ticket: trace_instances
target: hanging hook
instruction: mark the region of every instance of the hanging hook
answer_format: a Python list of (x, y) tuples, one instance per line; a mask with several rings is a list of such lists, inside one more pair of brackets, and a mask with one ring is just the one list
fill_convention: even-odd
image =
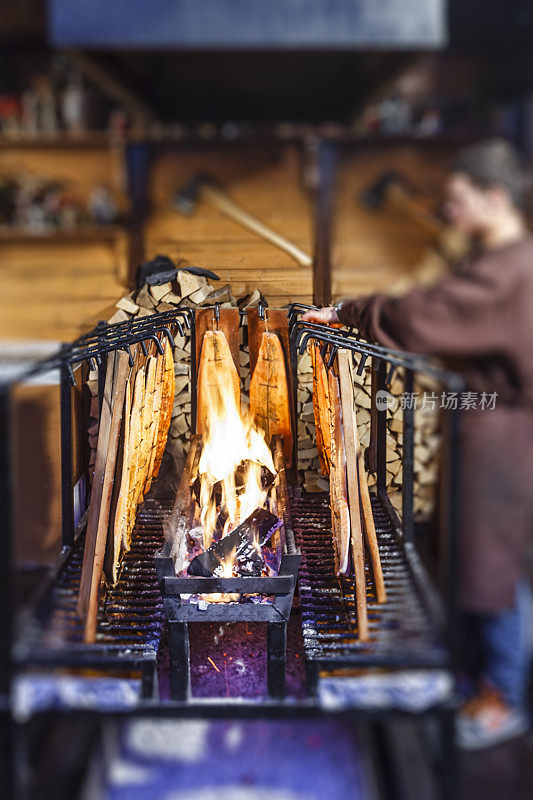
[(214, 312), (215, 318), (218, 327), (218, 325), (220, 321), (220, 305), (217, 301), (214, 305)]
[(134, 366), (134, 359), (131, 352), (129, 345), (125, 345), (120, 349), (123, 349), (128, 355), (129, 366), (132, 367)]
[(332, 364), (336, 357), (337, 353), (337, 348), (334, 346), (332, 346), (330, 352), (327, 364), (328, 369), (331, 368)]
[[(175, 346), (175, 342), (171, 332), (169, 328), (165, 327), (162, 330), (164, 335), (165, 335), (171, 347), (174, 348)], [(177, 323), (180, 330), (181, 335), (183, 336), (183, 331), (177, 320), (176, 319), (176, 323)]]
[(145, 341), (143, 340), (140, 341), (141, 349), (145, 358), (148, 356), (148, 352)]
[(158, 352), (161, 356), (164, 352), (164, 350), (160, 340), (155, 334), (151, 334), (148, 338), (153, 341)]
[(303, 355), (307, 347), (309, 336), (303, 336), (301, 340), (299, 345), (298, 350), (299, 355)]
[(72, 366), (69, 362), (66, 366), (68, 374), (70, 383), (74, 388), (76, 386), (76, 382), (73, 371)]
[(366, 354), (362, 354), (360, 360), (358, 367), (356, 371), (357, 376), (361, 376), (363, 373), (364, 368), (368, 357)]

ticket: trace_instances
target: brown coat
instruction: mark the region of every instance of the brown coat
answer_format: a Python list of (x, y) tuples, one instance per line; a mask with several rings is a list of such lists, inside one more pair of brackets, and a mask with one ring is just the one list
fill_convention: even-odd
[(340, 314), (341, 322), (358, 326), (363, 336), (387, 346), (441, 357), (449, 367), (463, 373), (469, 392), (497, 393), (495, 410), (466, 410), (461, 413), (461, 433), (459, 563), (459, 598), (464, 608), (476, 612), (492, 612), (508, 607), (512, 602), (528, 536), (533, 526), (533, 236), (520, 242), (483, 254), (461, 272), (447, 277), (433, 287), (416, 289), (399, 298), (378, 294), (343, 303)]

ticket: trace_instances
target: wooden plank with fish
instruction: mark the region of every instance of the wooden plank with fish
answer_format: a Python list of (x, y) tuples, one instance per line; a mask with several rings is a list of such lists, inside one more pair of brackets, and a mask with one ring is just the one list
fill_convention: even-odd
[(348, 570), (350, 543), (350, 515), (347, 494), (346, 464), (342, 428), (342, 414), (338, 379), (331, 368), (328, 373), (328, 388), (330, 403), (331, 446), (331, 463), (330, 486), (332, 526), (335, 560), (335, 567), (337, 574), (346, 574)]
[(354, 571), (355, 597), (359, 640), (364, 641), (368, 639), (368, 629), (365, 568), (365, 560), (358, 475), (358, 451), (356, 427), (353, 399), (353, 381), (351, 371), (351, 352), (340, 349), (337, 354), (337, 362), (339, 373), (339, 383), (342, 414), (343, 451), (345, 456), (349, 511), (350, 517), (351, 548)]
[(283, 350), (278, 336), (274, 333), (263, 332), (256, 365), (250, 383), (250, 410), (256, 424), (265, 434), (266, 440), (269, 444), (273, 436), (280, 435), (283, 439), (283, 447), (286, 464), (290, 466), (292, 454), (292, 437), (288, 389)]

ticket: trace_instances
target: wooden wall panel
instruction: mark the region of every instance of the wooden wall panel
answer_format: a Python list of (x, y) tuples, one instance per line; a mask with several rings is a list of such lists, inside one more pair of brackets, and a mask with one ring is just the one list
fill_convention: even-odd
[(413, 272), (432, 243), (431, 236), (401, 211), (387, 205), (381, 211), (371, 211), (364, 208), (359, 199), (360, 193), (382, 173), (392, 169), (405, 175), (422, 191), (438, 199), (451, 153), (440, 146), (434, 148), (426, 143), (420, 145), (414, 143), (409, 145), (380, 145), (360, 147), (345, 152), (339, 160), (332, 255), (332, 293), (335, 300), (379, 290), (386, 291), (396, 280)]
[[(84, 233), (77, 238), (74, 232), (62, 239), (54, 234), (33, 239), (22, 234), (15, 236), (0, 229), (0, 339), (50, 339), (68, 341), (88, 329), (116, 299), (127, 291), (128, 276), (127, 257), (127, 236), (124, 230), (118, 228), (112, 232)], [(128, 209), (125, 188), (123, 152), (121, 148), (109, 147), (59, 146), (13, 146), (0, 148), (0, 173), (26, 173), (61, 181), (83, 204), (87, 201), (91, 188), (98, 184), (104, 184), (110, 189), (123, 213)]]
[(222, 282), (231, 282), (236, 293), (241, 295), (259, 287), (273, 306), (304, 298), (310, 300), (312, 293), (312, 269), (300, 267), (286, 254), (204, 205), (199, 205), (195, 214), (188, 218), (179, 214), (169, 206), (173, 193), (198, 173), (209, 173), (222, 182), (234, 200), (262, 221), (288, 237), (304, 250), (312, 254), (313, 244), (311, 203), (300, 182), (300, 161), (297, 148), (289, 145), (274, 147), (244, 146), (228, 149), (217, 147), (161, 151), (156, 157), (151, 176), (150, 195), (152, 210), (146, 229), (147, 257), (161, 252), (187, 264), (208, 267), (220, 275)]
[(100, 241), (83, 244), (60, 244), (48, 243), (0, 244), (0, 339), (47, 339), (69, 341), (88, 329), (99, 315), (128, 290), (125, 269), (125, 234), (120, 234), (115, 242)]

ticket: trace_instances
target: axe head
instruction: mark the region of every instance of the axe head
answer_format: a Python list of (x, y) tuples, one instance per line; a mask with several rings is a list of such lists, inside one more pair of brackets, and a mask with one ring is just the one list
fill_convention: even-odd
[(368, 187), (360, 193), (359, 199), (364, 206), (371, 210), (378, 210), (384, 204), (388, 190), (392, 184), (400, 185), (408, 191), (409, 187), (407, 179), (397, 172), (392, 170), (386, 172), (381, 175)]
[(172, 205), (176, 210), (185, 215), (192, 215), (196, 208), (197, 204), (201, 198), (202, 189), (206, 186), (216, 186), (220, 189), (220, 185), (216, 179), (206, 174), (197, 174), (172, 196)]

